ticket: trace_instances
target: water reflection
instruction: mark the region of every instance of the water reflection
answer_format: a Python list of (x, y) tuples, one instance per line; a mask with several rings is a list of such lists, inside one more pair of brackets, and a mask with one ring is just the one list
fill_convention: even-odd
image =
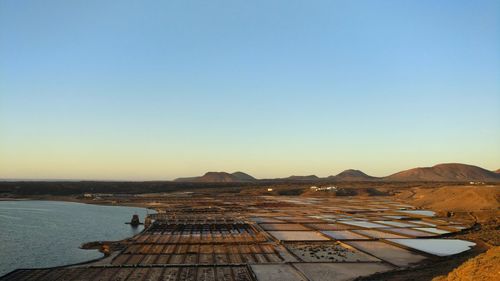
[[(65, 202), (45, 201), (0, 201), (0, 224), (2, 228), (0, 232), (0, 276), (18, 268), (48, 267), (88, 261), (103, 256), (98, 251), (84, 250), (78, 249), (82, 243), (101, 240), (120, 240), (134, 235), (140, 232), (144, 226), (134, 228), (124, 223), (130, 221), (131, 215), (138, 213), (142, 221), (146, 215), (147, 210), (142, 208), (103, 206)], [(21, 245), (24, 250), (19, 250)]]

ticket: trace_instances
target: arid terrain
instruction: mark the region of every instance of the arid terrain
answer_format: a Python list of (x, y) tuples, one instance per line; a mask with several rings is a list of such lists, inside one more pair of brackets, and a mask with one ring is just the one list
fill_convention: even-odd
[[(416, 169), (396, 175), (408, 174), (410, 179), (406, 181), (385, 180), (369, 176), (358, 170), (348, 170), (334, 177), (294, 176), (285, 179), (259, 180), (243, 173), (208, 173), (201, 177), (185, 178), (171, 182), (0, 182), (1, 200), (35, 199), (73, 201), (94, 204), (138, 206), (157, 210), (160, 214), (150, 217), (154, 223), (145, 233), (130, 240), (102, 243), (90, 243), (86, 247), (100, 249), (111, 256), (84, 269), (49, 271), (24, 271), (7, 276), (1, 280), (36, 280), (35, 276), (72, 276), (84, 272), (90, 276), (114, 276), (105, 266), (140, 266), (136, 271), (124, 270), (115, 271), (131, 280), (155, 280), (167, 272), (147, 268), (167, 267), (177, 280), (216, 280), (225, 276), (231, 280), (280, 280), (281, 273), (288, 280), (383, 280), (388, 281), (417, 280), (490, 280), (498, 271), (500, 236), (499, 222), (500, 212), (500, 183), (479, 181), (495, 173), (478, 168), (452, 164), (430, 168)], [(437, 256), (401, 245), (392, 249), (399, 238), (430, 241), (434, 238), (453, 241), (457, 239), (476, 243), (470, 250), (451, 255)], [(446, 176), (447, 181), (412, 181), (416, 172), (421, 177), (435, 177), (436, 173)], [(356, 262), (354, 273), (343, 272), (344, 262)], [(221, 249), (216, 247), (224, 233), (232, 233)], [(436, 218), (427, 218), (419, 210), (435, 211)], [(392, 247), (385, 250), (394, 253), (386, 256), (374, 248), (379, 247)], [(198, 266), (198, 269), (179, 267), (180, 264)], [(179, 247), (172, 256), (168, 246)], [(467, 181), (456, 181), (464, 175), (468, 175)], [(405, 209), (416, 215), (403, 215)], [(176, 235), (185, 242), (174, 242)], [(213, 265), (214, 269), (206, 268), (200, 265)], [(220, 252), (226, 256), (206, 254)], [(184, 238), (187, 230), (191, 238)], [(240, 248), (242, 243), (251, 248)], [(97, 280), (92, 277), (80, 280)]]
[[(465, 185), (447, 185), (438, 187), (415, 187), (400, 191), (395, 196), (417, 207), (433, 210), (444, 216), (459, 218), (468, 221), (474, 226), (470, 229), (447, 236), (451, 239), (462, 239), (476, 242), (477, 246), (470, 251), (435, 262), (418, 266), (414, 268), (397, 272), (377, 274), (366, 278), (362, 278), (358, 280), (390, 280), (394, 281), (413, 280), (465, 281), (482, 280), (494, 280), (491, 276), (498, 276), (498, 265), (499, 259), (498, 252), (500, 248), (500, 185), (475, 186)], [(485, 254), (486, 250), (490, 252)]]
[[(494, 184), (440, 183), (396, 182), (343, 182), (335, 185), (335, 189), (315, 191), (310, 183), (279, 183), (263, 186), (215, 187), (210, 185), (206, 187), (200, 186), (182, 191), (168, 191), (161, 193), (129, 194), (92, 194), (91, 197), (83, 194), (73, 195), (60, 195), (40, 194), (32, 195), (4, 194), (3, 199), (23, 198), (76, 201), (97, 204), (126, 205), (147, 207), (159, 210), (172, 210), (192, 219), (206, 212), (212, 212), (217, 209), (200, 209), (201, 205), (213, 204), (203, 199), (215, 196), (230, 205), (238, 198), (273, 198), (287, 200), (316, 200), (323, 197), (329, 200), (343, 200), (340, 202), (358, 202), (362, 200), (368, 202), (391, 201), (405, 203), (420, 209), (432, 210), (436, 212), (438, 217), (468, 225), (466, 229), (444, 235), (443, 239), (459, 239), (476, 242), (476, 246), (470, 250), (456, 255), (425, 260), (409, 267), (404, 266), (396, 269), (384, 269), (385, 272), (357, 278), (362, 280), (492, 280), (487, 277), (495, 272), (500, 240), (498, 219), (499, 215), (500, 185)], [(196, 203), (195, 207), (186, 201), (184, 206), (175, 204), (179, 195)], [(265, 280), (272, 272), (263, 271), (259, 280)], [(122, 251), (123, 243), (109, 245), (113, 248)], [(327, 187), (323, 183), (319, 182), (315, 187)], [(285, 230), (293, 233), (296, 226)], [(6, 279), (4, 280), (32, 280), (34, 279)], [(192, 214), (188, 207), (198, 211)], [(290, 216), (294, 213), (289, 210), (286, 215)], [(301, 221), (289, 221), (293, 225)], [(286, 223), (278, 228), (281, 232)], [(288, 251), (297, 251), (289, 246)], [(177, 206), (177, 212), (171, 206)], [(302, 213), (307, 209), (298, 209)], [(332, 248), (328, 251), (339, 251)], [(260, 226), (270, 228), (266, 224)], [(272, 235), (276, 235), (270, 227)], [(488, 255), (483, 254), (490, 249)], [(354, 276), (347, 279), (338, 280), (351, 280)], [(311, 247), (306, 245), (297, 247)], [(258, 266), (254, 270), (261, 270)], [(290, 239), (285, 237), (277, 239)], [(248, 280), (244, 278), (235, 280)], [(228, 219), (227, 214), (224, 219)]]

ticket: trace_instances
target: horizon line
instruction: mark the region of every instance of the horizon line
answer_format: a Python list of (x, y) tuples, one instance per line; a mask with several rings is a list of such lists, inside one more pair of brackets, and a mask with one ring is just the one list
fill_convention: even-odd
[[(87, 178), (89, 179), (81, 178), (0, 178), (0, 182), (12, 182), (29, 181), (34, 182), (38, 181), (43, 182), (174, 182), (176, 179), (185, 178), (199, 177), (200, 175), (196, 175), (194, 176), (179, 176), (172, 179), (135, 179), (113, 178), (105, 179)], [(385, 178), (400, 172), (418, 168), (428, 168), (433, 167), (438, 165), (449, 164), (458, 164), (478, 167), (491, 172), (495, 173), (496, 169), (490, 170), (477, 165), (460, 163), (456, 162), (448, 162), (446, 163), (439, 163), (432, 166), (418, 166), (411, 168), (400, 170), (389, 174), (384, 176), (375, 176), (367, 174), (363, 171), (359, 169), (351, 168), (345, 169), (341, 171), (336, 174), (332, 174), (325, 176), (319, 176), (315, 174), (298, 175), (293, 173), (290, 175), (283, 177), (276, 177), (258, 178), (254, 177), (257, 180), (269, 180), (284, 179), (288, 177), (297, 176), (316, 176), (320, 179), (324, 179), (329, 177), (336, 176), (341, 173), (350, 170), (355, 170), (360, 171), (364, 173), (369, 176), (377, 178)], [(222, 173), (226, 173), (233, 174), (231, 173), (241, 172), (249, 175), (253, 177), (249, 172), (244, 172), (241, 170), (236, 170), (232, 172), (209, 170), (201, 175), (202, 176), (207, 173), (211, 172)]]

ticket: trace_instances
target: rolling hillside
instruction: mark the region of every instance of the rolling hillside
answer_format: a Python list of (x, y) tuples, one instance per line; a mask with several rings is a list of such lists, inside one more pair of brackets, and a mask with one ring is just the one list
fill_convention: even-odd
[(475, 166), (456, 163), (450, 163), (448, 164), (441, 164), (430, 167), (422, 167), (411, 169), (396, 173), (382, 179), (392, 181), (482, 181), (486, 182), (493, 181), (500, 181), (500, 174)]
[(236, 172), (231, 174), (226, 172), (208, 172), (202, 176), (198, 177), (194, 177), (182, 178), (175, 179), (176, 182), (199, 182), (203, 183), (204, 182), (208, 183), (225, 182), (248, 182), (257, 181), (254, 177), (242, 172)]

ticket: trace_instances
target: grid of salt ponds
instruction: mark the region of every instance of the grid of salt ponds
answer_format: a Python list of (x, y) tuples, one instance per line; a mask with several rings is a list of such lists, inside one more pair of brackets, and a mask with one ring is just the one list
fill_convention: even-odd
[(454, 239), (439, 239), (439, 237), (467, 227), (463, 224), (435, 218), (426, 210), (413, 210), (411, 206), (380, 197), (362, 198), (358, 197), (336, 198), (325, 198), (228, 196), (204, 197), (193, 198), (170, 198), (162, 202), (162, 214), (153, 218), (159, 220), (148, 230), (129, 240), (127, 248), (112, 260), (110, 265), (85, 269), (55, 269), (18, 271), (19, 276), (28, 275), (23, 280), (51, 280), (44, 277), (55, 275), (95, 276), (79, 280), (160, 280), (247, 280), (302, 281), (304, 275), (309, 280), (350, 280), (358, 277), (409, 266), (424, 260), (458, 253), (470, 249), (475, 243)]
[[(339, 198), (318, 198), (314, 200), (314, 208), (304, 207), (313, 201), (307, 199), (295, 198), (290, 200), (281, 198), (281, 201), (298, 204), (295, 208), (290, 206), (276, 210), (262, 210), (253, 214), (253, 220), (261, 226), (263, 230), (279, 241), (286, 242), (308, 241), (311, 243), (319, 241), (343, 241), (355, 248), (396, 266), (406, 266), (420, 261), (430, 256), (439, 256), (436, 251), (432, 251), (434, 241), (446, 241), (442, 239), (427, 239), (451, 233), (466, 228), (463, 225), (441, 219), (434, 218), (435, 212), (424, 210), (414, 210), (410, 205), (373, 198), (367, 200), (356, 198), (343, 199)], [(439, 251), (440, 255), (444, 253), (454, 254), (458, 251)], [(468, 247), (457, 247), (462, 251), (469, 249)], [(460, 239), (452, 243), (460, 245)], [(442, 245), (453, 245), (447, 242)], [(471, 242), (462, 241), (467, 244)]]
[(117, 266), (113, 267), (69, 268), (37, 269), (33, 269), (29, 270), (25, 269), (16, 270), (4, 278), (0, 278), (0, 280), (17, 280), (30, 281), (49, 280), (110, 281), (122, 280), (133, 281), (156, 281), (169, 280), (176, 281), (195, 280), (214, 281), (218, 280), (239, 281), (251, 281), (255, 280), (252, 276), (248, 266), (181, 266), (159, 267), (127, 267)]

